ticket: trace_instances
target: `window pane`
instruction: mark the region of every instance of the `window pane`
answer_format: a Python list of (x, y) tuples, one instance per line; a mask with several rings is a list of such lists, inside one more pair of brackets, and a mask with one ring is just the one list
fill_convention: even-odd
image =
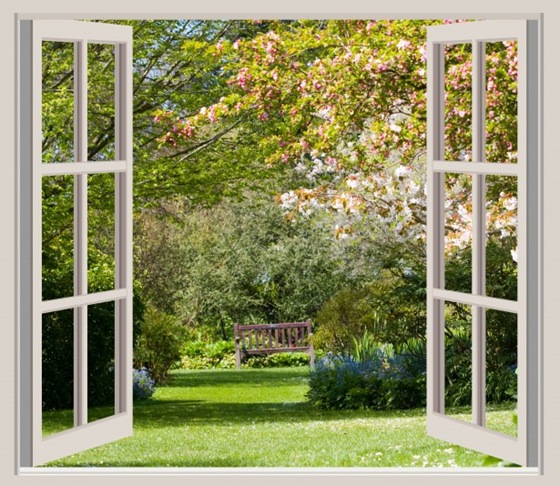
[(110, 44), (88, 44), (88, 160), (92, 161), (115, 160), (115, 47)]
[(56, 176), (54, 177), (43, 177), (42, 184), (42, 300), (73, 296), (74, 292), (73, 274), (74, 256), (74, 195), (74, 176)]
[(74, 336), (74, 309), (70, 309), (42, 315), (42, 430), (42, 435), (46, 436), (72, 428), (74, 424), (73, 412), (74, 392), (73, 386), (74, 380), (73, 370)]
[(115, 289), (115, 218), (114, 214), (115, 208), (115, 174), (93, 174), (88, 176), (88, 288), (90, 293)]
[(472, 175), (445, 173), (445, 246), (444, 250), (445, 272), (445, 289), (470, 293), (472, 293)]
[(115, 302), (107, 302), (88, 306), (88, 423), (114, 414), (115, 376)]
[(486, 398), (487, 404), (486, 427), (491, 430), (497, 431), (512, 436), (517, 437), (516, 413), (517, 403), (517, 314), (488, 309), (486, 315)]
[(70, 162), (75, 160), (74, 153), (74, 55), (74, 43), (66, 42), (43, 41), (42, 46), (42, 146), (42, 162)]
[(445, 160), (454, 161), (463, 160), (472, 160), (472, 44), (450, 44), (445, 46), (444, 53), (444, 62), (445, 66), (444, 79), (445, 100), (444, 113), (445, 147)]
[(487, 221), (486, 250), (486, 295), (493, 297), (513, 300), (517, 300), (517, 178), (512, 176), (486, 176)]
[(491, 162), (517, 163), (517, 41), (505, 41), (503, 42), (486, 43), (486, 131), (487, 135), (486, 146), (486, 160)]
[(472, 321), (471, 307), (467, 305), (445, 302), (445, 414), (456, 419), (472, 422)]

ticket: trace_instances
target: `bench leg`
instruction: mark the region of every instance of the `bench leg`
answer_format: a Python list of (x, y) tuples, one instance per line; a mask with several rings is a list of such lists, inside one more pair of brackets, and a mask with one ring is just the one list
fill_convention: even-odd
[(238, 346), (236, 346), (235, 354), (236, 364), (236, 369), (239, 370), (240, 368), (241, 363), (240, 354), (240, 350)]
[(308, 352), (309, 356), (309, 360), (310, 368), (314, 368), (314, 360), (315, 356), (314, 353), (314, 349), (312, 345), (311, 345), (309, 350)]

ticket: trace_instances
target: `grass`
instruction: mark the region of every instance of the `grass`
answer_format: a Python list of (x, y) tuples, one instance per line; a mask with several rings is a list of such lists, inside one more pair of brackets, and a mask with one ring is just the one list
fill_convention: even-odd
[[(481, 454), (428, 437), (424, 409), (400, 411), (322, 411), (309, 407), (305, 401), (309, 373), (307, 368), (277, 368), (269, 369), (175, 371), (169, 384), (158, 388), (153, 398), (144, 402), (136, 402), (134, 408), (134, 436), (53, 462), (47, 466), (168, 467), (479, 467), (484, 459)], [(506, 405), (495, 409), (489, 413), (495, 426), (507, 430), (511, 421), (511, 408)], [(44, 432), (50, 434), (64, 426), (63, 412), (44, 413)], [(108, 409), (99, 409), (95, 412), (105, 416)], [(457, 409), (454, 413), (461, 414), (465, 410)]]

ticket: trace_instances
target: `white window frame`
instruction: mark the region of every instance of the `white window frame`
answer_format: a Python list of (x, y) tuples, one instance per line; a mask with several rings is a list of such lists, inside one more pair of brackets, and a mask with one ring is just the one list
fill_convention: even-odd
[[(427, 415), (429, 435), (492, 455), (525, 466), (537, 466), (539, 446), (537, 422), (539, 414), (538, 387), (538, 324), (539, 272), (538, 265), (539, 245), (537, 168), (539, 164), (537, 123), (538, 119), (538, 70), (535, 63), (538, 58), (537, 23), (529, 20), (493, 20), (428, 27), (428, 149), (427, 288), (428, 378)], [(486, 261), (485, 255), (486, 216), (485, 175), (515, 175), (518, 188), (517, 238), (518, 248), (518, 295), (516, 301), (487, 297), (485, 289)], [(517, 131), (518, 163), (486, 162), (485, 113), (485, 42), (516, 40), (518, 48), (518, 126)], [(518, 416), (517, 437), (510, 437), (486, 428), (486, 338), (485, 309), (499, 310), (517, 314), (518, 360), (517, 412)], [(444, 47), (448, 44), (472, 44), (472, 162), (444, 161)], [(445, 197), (444, 178), (446, 173), (472, 174), (472, 290), (470, 294), (445, 289), (444, 242), (445, 228)], [(445, 390), (444, 307), (446, 301), (472, 305), (472, 424), (445, 415)]]
[[(32, 399), (22, 410), (21, 419), (21, 466), (34, 466), (131, 435), (132, 429), (132, 142), (132, 28), (124, 26), (68, 20), (32, 20), (22, 22), (21, 34), (22, 52), (21, 68), (23, 73), (31, 73), (31, 81), (23, 86), (28, 96), (22, 96), (22, 208), (22, 227), (29, 231), (23, 255), (22, 285), (21, 289), (22, 315), (31, 309), (22, 321), (21, 362), (21, 390)], [(42, 301), (42, 179), (57, 175), (74, 175), (74, 296)], [(42, 430), (42, 314), (74, 309), (74, 427), (43, 438)], [(42, 163), (42, 44), (44, 40), (74, 43), (74, 127), (68, 128), (74, 132), (74, 160), (60, 163)], [(87, 160), (88, 124), (88, 43), (114, 45), (115, 65), (115, 147), (116, 161), (93, 162)], [(115, 174), (115, 290), (88, 293), (88, 174)], [(88, 305), (115, 301), (115, 382), (114, 415), (88, 423), (88, 344), (87, 335)], [(32, 202), (28, 203), (30, 193)]]
[[(175, 3), (154, 3), (148, 0), (99, 0), (74, 3), (71, 8), (62, 0), (49, 0), (48, 5), (39, 0), (4, 0), (0, 5), (0, 26), (5, 42), (0, 44), (0, 51), (9, 71), (11, 66), (19, 67), (18, 24), (20, 20), (47, 18), (83, 19), (224, 18), (364, 18), (373, 19), (404, 18), (533, 19), (539, 22), (539, 46), (539, 82), (544, 88), (539, 97), (539, 120), (544, 122), (539, 131), (539, 151), (542, 166), (539, 170), (542, 211), (541, 215), (542, 257), (538, 263), (541, 270), (542, 294), (539, 304), (539, 321), (545, 332), (539, 338), (541, 392), (543, 413), (539, 416), (539, 428), (542, 432), (538, 472), (534, 469), (466, 469), (451, 471), (446, 469), (366, 470), (353, 469), (273, 470), (230, 470), (207, 468), (195, 470), (96, 468), (80, 471), (80, 484), (97, 485), (100, 475), (119, 478), (122, 483), (152, 484), (155, 477), (164, 484), (184, 484), (185, 476), (196, 476), (197, 484), (221, 484), (225, 475), (229, 484), (279, 484), (287, 479), (304, 478), (308, 484), (338, 484), (342, 480), (352, 484), (369, 484), (377, 475), (384, 483), (435, 486), (453, 484), (459, 486), (477, 484), (494, 486), (503, 484), (536, 485), (556, 484), (560, 476), (560, 463), (557, 459), (560, 423), (557, 419), (560, 388), (557, 372), (560, 367), (558, 312), (558, 296), (560, 292), (560, 254), (557, 250), (560, 231), (556, 198), (560, 176), (560, 166), (556, 162), (560, 146), (558, 114), (560, 107), (560, 93), (557, 89), (560, 67), (557, 61), (557, 47), (560, 43), (560, 14), (557, 3), (546, 0), (520, 0), (513, 3), (500, 0), (474, 0), (454, 2), (403, 0), (391, 3), (390, 10), (376, 4), (349, 1), (342, 5), (335, 0), (324, 0), (315, 3), (287, 2), (279, 8), (276, 4), (239, 0), (233, 5), (227, 0), (190, 3), (180, 13)], [(32, 485), (37, 479), (33, 475), (56, 475), (56, 485), (76, 484), (73, 471), (20, 469), (19, 442), (24, 432), (18, 427), (21, 410), (19, 379), (22, 371), (18, 365), (22, 335), (20, 326), (19, 291), (26, 277), (19, 272), (21, 257), (26, 247), (25, 230), (20, 224), (21, 214), (27, 208), (19, 206), (21, 172), (19, 145), (21, 112), (15, 102), (20, 98), (20, 87), (15, 76), (0, 77), (5, 115), (0, 120), (4, 128), (0, 133), (4, 150), (3, 176), (0, 180), (0, 226), (8, 232), (0, 241), (0, 303), (5, 321), (4, 339), (0, 341), (0, 356), (5, 374), (5, 400), (1, 400), (0, 424), (5, 445), (13, 443), (15, 448), (6, 446), (0, 456), (0, 474), (5, 484)]]

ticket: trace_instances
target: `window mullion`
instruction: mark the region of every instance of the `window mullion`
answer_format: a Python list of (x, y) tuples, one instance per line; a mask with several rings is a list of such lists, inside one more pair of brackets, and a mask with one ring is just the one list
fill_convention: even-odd
[[(472, 187), (472, 291), (473, 295), (485, 295), (486, 245), (485, 174), (473, 174)], [(472, 399), (473, 423), (484, 427), (486, 414), (485, 380), (486, 349), (485, 308), (474, 305), (472, 309)], [(474, 41), (472, 47), (472, 144), (473, 162), (485, 162), (485, 43)]]
[[(74, 175), (74, 295), (81, 296), (88, 294), (88, 199), (87, 174)], [(88, 354), (87, 331), (87, 304), (74, 308), (74, 426), (86, 425), (88, 408), (87, 399), (88, 381), (87, 358)], [(75, 103), (75, 156), (76, 162), (87, 163), (87, 147), (88, 143), (87, 122), (87, 41), (76, 42), (74, 59), (75, 83), (74, 89)]]
[(115, 307), (115, 412), (120, 413), (132, 411), (132, 396), (129, 392), (132, 388), (131, 376), (132, 348), (132, 226), (132, 196), (133, 192), (132, 179), (132, 77), (132, 48), (130, 44), (117, 44), (115, 50), (115, 107), (116, 129), (115, 133), (116, 157), (126, 162), (126, 171), (115, 174), (115, 289), (128, 289), (128, 298), (116, 302)]
[(444, 225), (445, 219), (444, 196), (444, 175), (434, 171), (433, 162), (444, 158), (444, 50), (443, 45), (435, 44), (428, 63), (428, 85), (432, 87), (428, 100), (428, 124), (433, 135), (428, 140), (428, 164), (427, 197), (428, 212), (427, 219), (427, 286), (428, 296), (427, 308), (428, 326), (427, 330), (428, 340), (428, 373), (432, 378), (428, 383), (427, 405), (429, 412), (444, 413), (445, 404), (444, 395), (445, 385), (444, 320), (444, 302), (434, 296), (435, 289), (444, 289)]

